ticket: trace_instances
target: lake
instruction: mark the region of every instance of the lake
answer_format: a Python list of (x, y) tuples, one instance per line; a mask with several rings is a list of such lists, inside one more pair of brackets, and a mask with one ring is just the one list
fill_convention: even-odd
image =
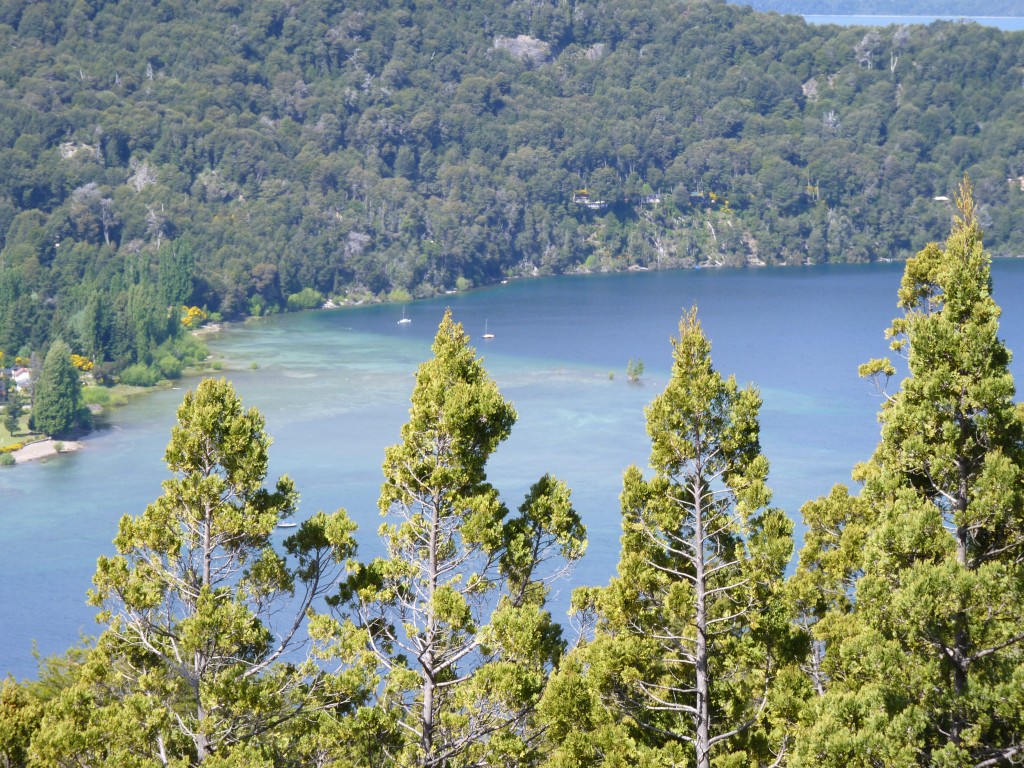
[(1000, 17), (994, 16), (982, 17), (930, 16), (880, 15), (826, 15), (804, 14), (803, 17), (808, 23), (816, 25), (833, 24), (841, 26), (871, 26), (910, 25), (914, 24), (927, 25), (937, 21), (972, 21), (984, 26), (995, 27), (1004, 31), (1024, 31), (1024, 17)]
[[(802, 16), (808, 23), (816, 25), (834, 24), (840, 26), (866, 26), (881, 27), (893, 25), (927, 25), (937, 21), (972, 21), (984, 26), (995, 27), (1004, 31), (1024, 31), (1024, 16), (975, 16), (965, 15), (957, 16), (935, 15), (863, 14), (793, 14)], [(773, 10), (757, 0), (727, 0), (731, 5), (748, 5), (761, 12), (769, 12)]]
[[(245, 402), (263, 411), (272, 438), (271, 473), (292, 475), (302, 496), (299, 518), (344, 506), (359, 524), (360, 557), (367, 559), (379, 553), (377, 500), (384, 448), (398, 440), (418, 364), (430, 356), (429, 346), (446, 305), (471, 334), (489, 372), (518, 410), (519, 422), (489, 463), (489, 476), (510, 508), (516, 508), (530, 485), (548, 470), (568, 482), (590, 535), (588, 554), (556, 597), (556, 610), (563, 612), (571, 586), (606, 583), (618, 558), (620, 476), (631, 462), (646, 468), (649, 447), (642, 408), (665, 387), (671, 364), (670, 340), (685, 309), (696, 303), (718, 370), (759, 386), (763, 397), (762, 446), (772, 465), (770, 480), (776, 502), (798, 521), (800, 504), (848, 480), (852, 465), (869, 457), (878, 436), (879, 393), (855, 375), (858, 364), (888, 352), (883, 332), (893, 317), (902, 264), (632, 273), (527, 280), (406, 305), (411, 323), (400, 325), (402, 306), (377, 306), (286, 315), (228, 328), (209, 342)], [(119, 516), (139, 513), (161, 493), (162, 457), (184, 389), (154, 392), (117, 411), (111, 427), (89, 437), (82, 452), (0, 471), (0, 634), (0, 675), (34, 676), (33, 639), (43, 654), (62, 653), (81, 635), (97, 631), (85, 599), (98, 554), (110, 554)], [(1011, 348), (1024, 349), (1024, 261), (994, 264), (995, 296), (1004, 309), (1002, 333)], [(642, 358), (646, 370), (639, 385), (626, 382), (625, 369), (630, 358)], [(495, 338), (481, 339), (485, 326)]]

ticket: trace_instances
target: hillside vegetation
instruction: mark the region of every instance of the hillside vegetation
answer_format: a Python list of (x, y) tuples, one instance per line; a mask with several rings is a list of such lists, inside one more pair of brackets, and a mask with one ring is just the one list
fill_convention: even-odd
[(95, 362), (100, 377), (131, 366), (137, 381), (174, 369), (175, 338), (198, 314), (181, 316), (183, 304), (229, 319), (340, 300), (408, 299), (524, 275), (573, 271), (706, 265), (787, 264), (903, 258), (948, 231), (952, 191), (965, 171), (975, 180), (980, 220), (996, 256), (1024, 252), (1024, 124), (1024, 36), (965, 23), (877, 29), (808, 26), (801, 20), (706, 0), (355, 1), (175, 0), (160, 3), (8, 0), (0, 5), (0, 350), (10, 355), (41, 352), (58, 336)]

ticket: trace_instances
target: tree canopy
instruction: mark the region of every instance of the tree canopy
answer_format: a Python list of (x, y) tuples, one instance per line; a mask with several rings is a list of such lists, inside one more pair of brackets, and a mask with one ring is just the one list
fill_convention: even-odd
[[(654, 476), (648, 481), (635, 465), (626, 470), (621, 498), (623, 534), (617, 575), (606, 588), (582, 589), (573, 596), (576, 608), (595, 612), (597, 623), (592, 642), (580, 650), (567, 668), (570, 679), (582, 668), (594, 689), (597, 712), (587, 717), (603, 724), (594, 738), (566, 739), (557, 756), (567, 764), (599, 764), (602, 751), (630, 764), (691, 764), (703, 768), (739, 760), (745, 765), (771, 765), (785, 750), (786, 732), (773, 728), (769, 695), (779, 669), (795, 658), (782, 589), (784, 569), (792, 552), (792, 524), (781, 509), (769, 508), (768, 460), (760, 453), (758, 415), (761, 399), (752, 387), (742, 389), (712, 368), (710, 347), (693, 310), (682, 319), (673, 347), (673, 365), (670, 383), (646, 410)], [(570, 730), (578, 712), (562, 704), (564, 679), (555, 679), (546, 708), (559, 731)]]
[[(307, 612), (335, 584), (343, 564), (354, 552), (353, 526), (343, 511), (312, 516), (284, 545), (293, 563), (270, 542), (278, 524), (294, 514), (298, 498), (291, 480), (282, 476), (272, 489), (265, 488), (269, 443), (262, 416), (253, 408), (246, 412), (228, 381), (207, 379), (185, 397), (164, 458), (174, 477), (164, 482), (164, 494), (138, 516), (123, 516), (115, 543), (119, 555), (99, 558), (90, 602), (102, 608), (99, 618), (105, 625), (83, 681), (64, 692), (61, 704), (86, 695), (103, 703), (93, 714), (58, 705), (49, 714), (52, 735), (36, 742), (39, 758), (58, 760), (83, 751), (109, 752), (112, 765), (126, 752), (138, 752), (153, 762), (197, 765), (219, 760), (221, 765), (270, 758), (287, 743), (279, 734), (295, 717), (312, 718), (324, 686), (324, 672), (312, 662), (294, 658)], [(61, 728), (69, 717), (84, 720), (100, 734), (119, 720), (140, 724), (125, 740), (110, 739), (110, 744), (69, 741)], [(332, 707), (355, 707), (368, 693), (357, 685), (343, 693), (335, 689)]]
[(68, 345), (62, 341), (57, 341), (50, 347), (37, 380), (34, 385), (32, 405), (32, 415), (34, 428), (41, 433), (52, 436), (63, 436), (75, 428), (79, 421), (79, 411), (82, 387), (78, 372), (71, 360), (71, 351)]
[[(854, 472), (864, 487), (855, 502), (842, 489), (817, 504), (798, 577), (831, 586), (820, 593), (836, 596), (821, 602), (813, 632), (823, 651), (818, 698), (806, 713), (806, 737), (799, 740), (798, 765), (1008, 765), (1024, 751), (1024, 726), (1020, 682), (1024, 673), (1024, 615), (1021, 611), (1024, 558), (1024, 423), (1009, 369), (1010, 354), (998, 336), (999, 308), (992, 298), (989, 265), (971, 189), (965, 179), (957, 200), (959, 214), (944, 248), (931, 243), (908, 262), (898, 298), (903, 312), (888, 331), (894, 350), (905, 355), (909, 374), (881, 410), (882, 437), (873, 457)], [(888, 360), (875, 360), (862, 367), (864, 375), (885, 376), (895, 372)]]
[(749, 5), (758, 10), (807, 15), (821, 14), (832, 15), (858, 15), (865, 14), (890, 15), (907, 15), (969, 17), (1024, 17), (1024, 10), (1016, 0), (751, 0), (740, 4)]
[(546, 609), (547, 583), (583, 555), (586, 535), (565, 485), (546, 474), (532, 487), (516, 517), (510, 517), (497, 492), (486, 480), (485, 465), (490, 455), (509, 434), (517, 415), (483, 368), (462, 327), (447, 312), (432, 345), (435, 357), (418, 368), (409, 421), (402, 428), (402, 442), (387, 448), (379, 508), (388, 520), (381, 528), (387, 555), (368, 565), (345, 589), (355, 589), (354, 610), (371, 637), (371, 646), (386, 674), (386, 692), (377, 706), (390, 723), (384, 750), (388, 763), (433, 768), (455, 765), (518, 764), (535, 760), (541, 731), (533, 716), (551, 666), (557, 664), (564, 648), (560, 628)]

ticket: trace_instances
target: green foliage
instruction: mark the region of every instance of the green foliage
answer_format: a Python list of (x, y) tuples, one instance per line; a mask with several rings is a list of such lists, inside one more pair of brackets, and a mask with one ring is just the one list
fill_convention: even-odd
[(486, 479), (485, 466), (490, 455), (509, 434), (517, 415), (483, 368), (464, 331), (447, 312), (433, 343), (434, 357), (418, 369), (409, 420), (401, 429), (402, 441), (386, 450), (379, 508), (389, 521), (380, 527), (387, 555), (359, 570), (338, 598), (351, 600), (386, 673), (383, 695), (375, 707), (386, 734), (378, 741), (390, 762), (403, 765), (526, 764), (534, 760), (539, 730), (532, 716), (550, 669), (563, 653), (561, 631), (544, 606), (549, 582), (582, 556), (586, 536), (565, 484), (545, 475), (533, 487), (513, 518)]
[(40, 375), (34, 386), (33, 407), (34, 430), (47, 435), (54, 436), (64, 435), (74, 430), (80, 421), (81, 385), (79, 374), (70, 359), (71, 351), (67, 344), (58, 340), (51, 347), (44, 361)]
[(152, 387), (159, 383), (161, 376), (160, 371), (150, 366), (140, 363), (126, 367), (120, 374), (120, 379), (121, 383), (131, 386)]
[(809, 531), (797, 577), (819, 652), (816, 656), (818, 697), (807, 708), (794, 763), (803, 765), (998, 765), (1018, 754), (1024, 735), (1020, 681), (1024, 676), (1024, 624), (1019, 609), (1024, 581), (1024, 422), (1015, 403), (1009, 352), (998, 337), (999, 309), (992, 298), (989, 268), (971, 188), (964, 180), (957, 203), (960, 214), (943, 249), (932, 243), (907, 263), (898, 298), (905, 315), (894, 320), (888, 332), (893, 349), (905, 355), (910, 374), (881, 411), (882, 438), (871, 460), (855, 470), (864, 488), (856, 500), (841, 492), (807, 507)]
[[(9, 675), (0, 684), (0, 757), (6, 766), (22, 766), (26, 764), (32, 735), (38, 728), (41, 712), (39, 702), (27, 686), (16, 683)], [(4, 464), (0, 455), (0, 467)]]
[(2, 452), (4, 453), (0, 453), (0, 466), (14, 466), (16, 463), (14, 456), (6, 452)]
[(163, 378), (170, 379), (175, 379), (180, 377), (183, 369), (183, 365), (181, 361), (172, 355), (164, 355), (156, 364), (160, 374)]
[(897, 6), (890, 0), (754, 0), (750, 5), (758, 10), (800, 14), (863, 15), (867, 14), (928, 16), (979, 17), (1020, 17), (1022, 8), (1013, 0), (901, 0)]
[[(605, 748), (617, 756), (610, 763), (667, 764), (722, 765), (768, 765), (786, 746), (784, 697), (774, 692), (774, 679), (800, 656), (800, 647), (791, 636), (787, 603), (782, 597), (783, 572), (792, 551), (792, 525), (781, 510), (768, 507), (767, 460), (760, 452), (757, 414), (761, 400), (754, 388), (740, 389), (733, 378), (724, 379), (711, 365), (710, 348), (693, 311), (681, 320), (670, 383), (645, 411), (652, 444), (650, 463), (656, 474), (648, 481), (634, 465), (625, 472), (621, 497), (623, 534), (617, 575), (606, 588), (577, 590), (573, 598), (575, 608), (594, 612), (597, 622), (592, 642), (578, 651), (547, 693), (544, 714), (553, 718), (552, 733), (564, 733), (583, 720), (593, 730), (560, 745), (556, 764), (592, 764)], [(570, 708), (551, 698), (567, 696), (579, 702)]]
[(20, 428), (20, 421), (25, 409), (25, 398), (23, 394), (13, 388), (8, 391), (4, 411), (4, 418), (3, 423), (4, 427), (12, 437), (16, 435)]
[(113, 398), (109, 390), (102, 387), (91, 386), (83, 388), (82, 399), (83, 403), (104, 406), (110, 404)]
[(289, 295), (287, 304), (289, 311), (295, 311), (319, 308), (324, 302), (324, 297), (320, 292), (310, 287), (307, 287), (297, 293)]
[(644, 371), (644, 365), (641, 359), (634, 360), (631, 358), (628, 362), (626, 372), (627, 380), (631, 382), (638, 382), (640, 379)]
[[(226, 380), (204, 380), (183, 402), (164, 458), (173, 477), (164, 482), (164, 494), (138, 516), (123, 516), (115, 543), (118, 555), (99, 559), (90, 599), (106, 628), (88, 662), (92, 672), (46, 711), (53, 724), (39, 746), (47, 764), (73, 759), (83, 760), (100, 748), (108, 766), (132, 754), (145, 756), (144, 765), (163, 753), (176, 762), (222, 764), (272, 756), (277, 749), (289, 749), (285, 724), (314, 712), (318, 704), (344, 707), (362, 698), (372, 670), (339, 676), (349, 687), (335, 685), (327, 699), (324, 669), (310, 661), (281, 663), (282, 655), (298, 643), (297, 633), (314, 600), (335, 582), (342, 563), (354, 553), (353, 527), (343, 511), (311, 517), (285, 543), (286, 555), (276, 551), (270, 538), (278, 523), (296, 512), (297, 495), (289, 478), (281, 477), (272, 489), (265, 488), (269, 443), (262, 416), (255, 410), (246, 411)], [(295, 616), (277, 628), (275, 620), (287, 608)], [(110, 734), (124, 731), (123, 738), (109, 740)]]
[(195, 260), (192, 245), (186, 239), (163, 245), (158, 252), (159, 265), (157, 278), (158, 288), (164, 304), (169, 307), (178, 307), (190, 304), (194, 288), (193, 275), (195, 268)]

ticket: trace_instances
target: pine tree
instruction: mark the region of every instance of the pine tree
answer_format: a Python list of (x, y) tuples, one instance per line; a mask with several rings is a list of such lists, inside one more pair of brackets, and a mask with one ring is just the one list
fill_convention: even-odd
[[(558, 693), (574, 676), (588, 678), (597, 696), (579, 698), (579, 708), (598, 729), (605, 762), (612, 750), (623, 763), (675, 761), (707, 768), (712, 764), (771, 764), (785, 748), (780, 734), (770, 729), (770, 699), (774, 678), (792, 650), (788, 617), (781, 594), (783, 572), (792, 550), (791, 524), (782, 511), (769, 507), (768, 462), (760, 452), (758, 414), (761, 398), (752, 387), (741, 389), (732, 377), (726, 379), (712, 367), (709, 344), (693, 310), (681, 321), (679, 338), (673, 340), (674, 360), (669, 386), (647, 409), (647, 428), (652, 440), (650, 480), (635, 465), (625, 472), (622, 496), (623, 534), (617, 575), (606, 588), (577, 592), (573, 602), (596, 612), (597, 622), (594, 641), (578, 653), (552, 686)], [(602, 762), (587, 744), (576, 743), (577, 755), (561, 754), (562, 764)], [(593, 711), (595, 699), (610, 715)], [(619, 737), (609, 737), (609, 728), (619, 728)]]
[[(1010, 354), (998, 336), (999, 309), (991, 295), (990, 256), (985, 252), (969, 183), (964, 179), (957, 202), (960, 214), (943, 249), (931, 243), (907, 263), (898, 298), (905, 315), (894, 320), (888, 332), (894, 350), (905, 355), (909, 373), (898, 392), (886, 399), (881, 412), (882, 438), (871, 460), (857, 468), (854, 477), (865, 484), (858, 500), (833, 519), (832, 545), (819, 536), (809, 537), (801, 569), (827, 573), (825, 562), (843, 550), (845, 564), (831, 575), (845, 581), (850, 600), (836, 600), (827, 605), (813, 631), (823, 648), (822, 694), (809, 708), (798, 748), (798, 765), (1004, 765), (1024, 756), (1024, 441), (1024, 423), (1009, 368)], [(883, 358), (862, 366), (865, 376), (892, 376), (896, 369)]]
[(25, 399), (23, 394), (14, 388), (13, 380), (10, 384), (10, 389), (7, 393), (3, 422), (5, 428), (12, 437), (17, 434), (20, 427), (20, 422), (23, 412), (25, 404)]
[(372, 637), (372, 647), (387, 675), (377, 715), (389, 724), (384, 744), (388, 764), (438, 767), (492, 763), (527, 764), (540, 734), (531, 721), (549, 670), (562, 653), (561, 631), (546, 609), (547, 583), (583, 554), (585, 535), (565, 485), (547, 475), (538, 480), (513, 518), (485, 476), (487, 458), (509, 434), (517, 415), (487, 374), (463, 330), (447, 312), (433, 343), (434, 357), (418, 369), (409, 420), (401, 429), (402, 442), (387, 448), (379, 506), (388, 520), (380, 529), (387, 555), (365, 568), (350, 587), (356, 591), (355, 608)]
[[(300, 643), (300, 629), (316, 598), (335, 586), (341, 565), (354, 552), (353, 525), (343, 511), (312, 516), (284, 544), (290, 558), (276, 551), (270, 539), (279, 521), (294, 514), (298, 498), (291, 480), (282, 476), (272, 489), (265, 488), (270, 440), (257, 410), (246, 411), (228, 381), (210, 379), (185, 396), (164, 458), (174, 477), (164, 482), (164, 494), (138, 516), (123, 516), (115, 542), (118, 555), (99, 559), (90, 601), (103, 609), (99, 617), (106, 627), (87, 665), (93, 670), (54, 704), (44, 731), (69, 734), (46, 747), (51, 760), (109, 746), (77, 742), (73, 736), (135, 721), (137, 726), (112, 745), (133, 742), (129, 752), (145, 752), (163, 764), (201, 764), (214, 759), (226, 764), (255, 764), (258, 757), (280, 746), (281, 726), (315, 709), (317, 697), (325, 696), (326, 677), (320, 666), (292, 655)], [(363, 678), (354, 652), (348, 658), (357, 672), (320, 703), (336, 708), (358, 703), (372, 684), (372, 666)]]

